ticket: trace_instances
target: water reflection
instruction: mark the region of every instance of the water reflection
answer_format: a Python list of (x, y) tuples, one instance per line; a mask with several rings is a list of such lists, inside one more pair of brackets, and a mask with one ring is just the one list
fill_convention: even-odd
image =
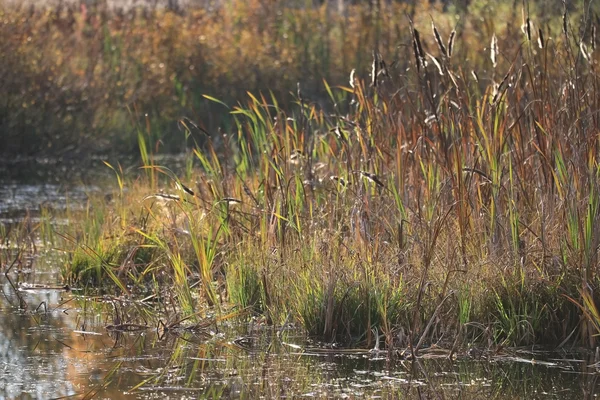
[[(131, 157), (110, 157), (95, 157), (85, 160), (72, 160), (57, 158), (17, 158), (13, 160), (0, 160), (0, 225), (10, 225), (28, 218), (35, 223), (39, 222), (40, 212), (44, 209), (59, 211), (69, 210), (76, 211), (83, 207), (89, 195), (102, 192), (110, 194), (117, 190), (117, 183), (113, 171), (105, 165), (103, 161), (108, 161), (115, 166), (120, 165), (127, 176), (135, 176), (141, 173), (139, 160)], [(183, 154), (154, 156), (155, 165), (163, 165), (179, 174), (185, 169), (187, 155)], [(53, 219), (53, 225), (69, 222)]]
[[(63, 337), (64, 326), (69, 319), (58, 310), (42, 313), (24, 310), (13, 288), (8, 281), (4, 279), (1, 284), (2, 292), (0, 303), (0, 398), (46, 398), (50, 393), (60, 396), (71, 395), (75, 393), (74, 385), (68, 378), (68, 361), (61, 356), (65, 347), (59, 342)], [(41, 304), (57, 304), (60, 296), (55, 290), (54, 292), (38, 293), (34, 296), (27, 296), (26, 307), (33, 310)]]
[[(300, 331), (294, 329), (280, 330), (265, 326), (230, 321), (207, 324), (197, 329), (173, 329), (163, 332), (158, 326), (159, 305), (128, 301), (108, 296), (85, 298), (61, 289), (58, 275), (38, 266), (35, 273), (0, 275), (0, 398), (54, 398), (68, 396), (75, 398), (145, 399), (158, 398), (299, 398), (431, 398), (508, 399), (534, 398), (591, 399), (596, 397), (598, 372), (593, 365), (593, 354), (588, 352), (554, 353), (533, 352), (529, 349), (509, 349), (490, 357), (449, 359), (432, 352), (415, 362), (407, 360), (389, 360), (382, 356), (366, 353), (345, 354), (306, 350), (310, 343)], [(107, 330), (108, 325), (125, 327), (136, 327), (134, 331)]]
[[(112, 320), (106, 299), (81, 300), (61, 290), (36, 290), (14, 291), (19, 285), (2, 278), (0, 308), (0, 398), (43, 398), (67, 396), (120, 399), (129, 398), (156, 398), (166, 396), (198, 398), (294, 398), (299, 396), (322, 398), (400, 398), (405, 397), (444, 398), (493, 398), (502, 399), (551, 397), (569, 399), (594, 398), (597, 385), (596, 370), (585, 367), (590, 363), (579, 355), (545, 354), (548, 364), (529, 361), (544, 354), (515, 349), (507, 357), (488, 360), (424, 358), (415, 363), (404, 360), (391, 361), (366, 354), (308, 354), (286, 344), (306, 345), (306, 338), (296, 330), (284, 331), (282, 335), (268, 328), (260, 330), (247, 325), (211, 326), (201, 331), (178, 330), (159, 336), (153, 324), (136, 332), (111, 332), (104, 329)], [(56, 284), (57, 277), (51, 274), (36, 275), (37, 284)], [(121, 315), (128, 315), (127, 306), (122, 304)], [(32, 276), (21, 276), (21, 280), (33, 280)]]
[[(100, 188), (96, 186), (72, 186), (68, 188), (58, 184), (37, 184), (5, 183), (0, 185), (0, 222), (5, 224), (18, 222), (22, 220), (26, 217), (33, 217), (32, 222), (39, 222), (39, 218), (40, 213), (44, 208), (59, 211), (65, 211), (69, 206), (71, 210), (77, 210), (81, 208), (87, 199), (89, 194), (100, 192)], [(57, 221), (53, 221), (55, 225)]]

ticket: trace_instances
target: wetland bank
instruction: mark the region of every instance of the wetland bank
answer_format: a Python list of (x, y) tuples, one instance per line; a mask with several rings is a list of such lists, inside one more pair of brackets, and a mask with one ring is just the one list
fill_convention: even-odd
[[(598, 26), (598, 4), (586, 2), (553, 10), (532, 2), (519, 5), (483, 1), (451, 4), (373, 2), (368, 5), (301, 4), (223, 1), (196, 8), (174, 9), (144, 6), (117, 10), (99, 4), (61, 4), (53, 8), (2, 6), (2, 109), (1, 262), (4, 273), (2, 305), (5, 397), (120, 397), (375, 397), (595, 397), (600, 329), (598, 259), (600, 239)], [(33, 184), (20, 171), (25, 164), (40, 176)]]

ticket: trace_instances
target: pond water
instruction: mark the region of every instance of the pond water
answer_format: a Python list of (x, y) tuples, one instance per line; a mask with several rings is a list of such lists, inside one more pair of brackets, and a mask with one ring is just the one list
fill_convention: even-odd
[[(444, 351), (425, 351), (417, 361), (387, 358), (385, 353), (370, 352), (327, 351), (317, 346), (295, 326), (273, 327), (262, 325), (260, 321), (246, 322), (230, 320), (218, 322), (208, 314), (204, 323), (192, 327), (165, 330), (155, 317), (158, 305), (149, 302), (129, 301), (109, 295), (85, 297), (64, 287), (58, 271), (64, 260), (56, 249), (42, 248), (25, 263), (12, 265), (13, 249), (3, 242), (0, 253), (0, 399), (99, 398), (103, 399), (226, 398), (412, 398), (519, 399), (523, 398), (590, 399), (598, 397), (600, 369), (596, 367), (594, 352), (573, 349), (559, 352), (546, 352), (529, 348), (505, 349), (496, 354), (472, 352), (450, 360)], [(63, 208), (68, 204), (84, 204), (88, 193), (101, 190), (92, 184), (65, 185), (55, 181), (22, 182), (13, 179), (0, 182), (0, 224), (7, 226), (24, 217), (39, 212), (41, 204), (54, 208)]]
[[(105, 295), (101, 298), (83, 298), (59, 288), (59, 275), (36, 268), (34, 272), (23, 274), (11, 273), (0, 280), (0, 398), (58, 398), (62, 397), (123, 399), (136, 398), (365, 398), (478, 398), (513, 399), (526, 397), (571, 399), (596, 398), (598, 372), (585, 353), (549, 353), (524, 349), (505, 350), (501, 356), (478, 358), (464, 356), (453, 361), (430, 352), (416, 362), (386, 359), (384, 354), (313, 351), (308, 339), (296, 329), (277, 330), (255, 324), (208, 324), (200, 329), (162, 332), (155, 326), (136, 326), (134, 331), (113, 331), (114, 313), (104, 311), (114, 302), (124, 315), (130, 306)], [(40, 290), (34, 285), (54, 286)]]

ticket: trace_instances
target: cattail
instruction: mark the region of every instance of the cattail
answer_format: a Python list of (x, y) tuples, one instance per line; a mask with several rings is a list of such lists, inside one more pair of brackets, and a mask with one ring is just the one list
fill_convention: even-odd
[(456, 31), (454, 29), (449, 36), (448, 45), (448, 56), (449, 58), (452, 56), (453, 52), (455, 35), (456, 35)]
[(544, 47), (544, 41), (543, 32), (541, 28), (539, 28), (538, 33), (538, 45), (540, 49), (543, 49)]
[(345, 187), (348, 185), (350, 185), (350, 183), (346, 181), (343, 177), (334, 176), (330, 176), (330, 180), (336, 181), (340, 186)]
[(523, 22), (521, 26), (521, 30), (524, 35), (526, 35), (528, 41), (531, 41), (531, 25), (532, 27), (531, 21), (528, 15), (526, 19), (523, 13)]
[(414, 39), (416, 43), (420, 59), (422, 60), (426, 57), (425, 56), (421, 43), (420, 39), (420, 35), (417, 29), (414, 29)]
[(420, 71), (420, 67), (421, 65), (418, 48), (416, 42), (413, 37), (413, 50), (415, 58), (417, 69), (417, 71)]
[(381, 187), (385, 188), (385, 186), (378, 176), (372, 173), (371, 173), (364, 171), (355, 171), (357, 172), (364, 178), (372, 182)]
[(587, 50), (587, 48), (583, 41), (581, 42), (580, 43), (580, 49), (583, 56), (585, 60), (589, 63), (591, 63), (591, 57)]
[(421, 44), (420, 37), (419, 33), (417, 29), (413, 29), (413, 48), (415, 55), (417, 63), (417, 69), (419, 70), (421, 65), (424, 69), (426, 67), (425, 60), (425, 55)]
[(497, 56), (498, 52), (497, 39), (496, 35), (494, 34), (491, 41), (490, 56), (494, 69), (497, 65)]
[(231, 197), (225, 197), (219, 202), (223, 202), (230, 206), (242, 204), (242, 200)]
[(176, 186), (178, 189), (183, 191), (191, 195), (191, 196), (195, 196), (195, 195), (194, 191), (182, 183), (180, 182), (176, 182)]
[(594, 51), (596, 50), (596, 24), (592, 25), (592, 29), (591, 33), (590, 44), (593, 52)]
[(301, 89), (301, 85), (300, 82), (297, 82), (297, 95), (298, 99), (302, 104), (303, 100)]
[(443, 43), (441, 36), (434, 23), (433, 20), (431, 22), (432, 28), (436, 42), (441, 52), (444, 57), (447, 57), (447, 51), (445, 46)]
[(144, 201), (150, 198), (154, 198), (159, 199), (163, 201), (169, 202), (172, 201), (181, 201), (181, 200), (180, 196), (172, 194), (164, 193), (158, 193), (154, 194), (145, 196), (142, 200)]
[(377, 78), (379, 70), (379, 62), (378, 55), (374, 50), (373, 52), (373, 59), (371, 73), (371, 79), (372, 79), (371, 84), (372, 88), (377, 86)]
[(492, 94), (493, 94), (492, 104), (495, 104), (497, 100), (498, 99), (500, 86), (494, 82), (492, 82), (493, 84), (493, 90)]
[(568, 39), (568, 24), (566, 6), (565, 8), (562, 19), (563, 19), (563, 32), (566, 38)]

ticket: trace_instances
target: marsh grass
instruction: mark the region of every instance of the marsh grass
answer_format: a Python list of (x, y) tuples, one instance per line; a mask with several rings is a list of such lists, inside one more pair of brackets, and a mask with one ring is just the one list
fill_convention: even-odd
[[(493, 43), (493, 58), (469, 27), (459, 28), (449, 44), (450, 31), (434, 20), (430, 36), (418, 25), (425, 20), (431, 30), (431, 19), (415, 13), (412, 28), (399, 37), (406, 50), (373, 52), (372, 68), (356, 68), (348, 86), (323, 85), (334, 107), (324, 107), (299, 85), (292, 106), (280, 105), (275, 94), (248, 93), (244, 102), (230, 108), (231, 127), (197, 143), (189, 153), (188, 169), (180, 176), (152, 159), (151, 127), (139, 132), (144, 173), (134, 180), (117, 171), (118, 199), (109, 204), (97, 203), (80, 224), (63, 234), (73, 246), (73, 262), (65, 266), (65, 277), (79, 285), (109, 282), (129, 296), (146, 282), (163, 298), (171, 298), (183, 318), (235, 308), (262, 316), (268, 324), (300, 323), (310, 334), (322, 340), (372, 348), (381, 332), (388, 350), (409, 348), (414, 356), (425, 346), (564, 344), (577, 341), (594, 346), (597, 332), (598, 250), (600, 231), (598, 140), (600, 99), (596, 52), (583, 53), (581, 43), (588, 40), (591, 23), (586, 17), (577, 33), (570, 22), (560, 35), (561, 18), (541, 26), (549, 32), (541, 47), (530, 37), (535, 30), (503, 30), (487, 19), (479, 31)], [(207, 94), (202, 98), (218, 107), (228, 104)], [(185, 122), (188, 138), (195, 128)], [(384, 60), (397, 57), (400, 61), (387, 65)], [(536, 18), (527, 16), (526, 24), (535, 24)]]

